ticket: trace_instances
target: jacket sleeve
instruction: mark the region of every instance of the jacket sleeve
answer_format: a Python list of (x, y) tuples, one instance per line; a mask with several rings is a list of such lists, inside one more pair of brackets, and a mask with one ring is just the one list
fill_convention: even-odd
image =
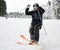
[(32, 15), (32, 11), (29, 11), (29, 8), (26, 8), (25, 13), (27, 15)]
[(42, 7), (41, 7), (39, 7), (40, 11), (42, 14), (42, 16), (45, 11)]

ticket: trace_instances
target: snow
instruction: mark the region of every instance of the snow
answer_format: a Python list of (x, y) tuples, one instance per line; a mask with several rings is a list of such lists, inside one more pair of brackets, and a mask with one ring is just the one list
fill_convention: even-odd
[(9, 18), (7, 19), (3, 17), (0, 17), (0, 50), (30, 50), (28, 49), (33, 50), (38, 50), (40, 49), (38, 48), (42, 46), (43, 50), (60, 50), (60, 20), (43, 20), (43, 24), (46, 30), (47, 34), (46, 36), (45, 34), (45, 32), (42, 26), (42, 29), (40, 31), (40, 38), (39, 43), (41, 46), (37, 47), (38, 46), (33, 46), (23, 45), (19, 45), (15, 42), (20, 41), (23, 43), (28, 43), (28, 42), (20, 38), (21, 33), (22, 34), (25, 35), (29, 40), (29, 29), (31, 21), (31, 18)]

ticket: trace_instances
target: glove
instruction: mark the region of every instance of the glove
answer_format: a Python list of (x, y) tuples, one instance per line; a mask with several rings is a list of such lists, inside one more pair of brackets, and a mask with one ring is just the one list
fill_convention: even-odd
[(27, 8), (30, 8), (31, 5), (29, 4), (28, 3)]

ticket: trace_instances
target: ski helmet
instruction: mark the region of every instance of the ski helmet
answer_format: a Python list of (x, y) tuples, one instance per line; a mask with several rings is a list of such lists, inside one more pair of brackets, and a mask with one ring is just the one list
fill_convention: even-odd
[(35, 3), (33, 6), (34, 11), (37, 11), (39, 7), (39, 4)]
[(40, 4), (36, 3), (32, 6), (35, 7), (39, 7), (39, 5)]

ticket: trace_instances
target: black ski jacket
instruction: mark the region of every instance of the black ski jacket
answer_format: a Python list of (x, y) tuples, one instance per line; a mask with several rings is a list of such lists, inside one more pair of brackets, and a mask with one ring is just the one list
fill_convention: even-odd
[[(32, 16), (32, 23), (35, 23), (33, 21), (36, 21), (41, 23), (42, 19), (42, 16), (45, 11), (42, 7), (39, 7), (39, 14), (38, 11), (29, 11), (29, 8), (26, 8), (25, 13), (27, 15), (31, 15)], [(36, 22), (36, 24), (37, 24), (37, 23)]]

